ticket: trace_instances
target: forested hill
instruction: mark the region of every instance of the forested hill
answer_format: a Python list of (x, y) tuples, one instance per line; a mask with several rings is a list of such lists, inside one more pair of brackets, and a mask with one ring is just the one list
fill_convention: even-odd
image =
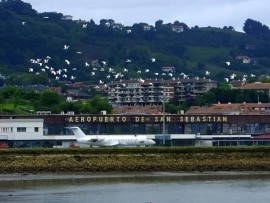
[[(92, 20), (84, 21), (74, 21), (64, 14), (52, 12), (38, 13), (30, 4), (17, 0), (1, 0), (0, 5), (0, 71), (2, 83), (24, 84), (33, 83), (48, 83), (48, 81), (86, 81), (90, 83), (105, 83), (112, 80), (140, 78), (180, 78), (187, 75), (191, 77), (206, 77), (224, 82), (224, 78), (240, 79), (244, 76), (268, 74), (270, 67), (270, 33), (269, 28), (256, 20), (248, 19), (243, 23), (243, 33), (234, 31), (234, 27), (228, 26), (221, 28), (206, 27), (202, 28), (197, 26), (191, 27), (182, 22), (176, 21), (172, 23), (164, 24), (162, 20), (157, 20), (154, 26), (143, 23), (138, 23), (131, 26), (126, 26), (111, 19), (104, 19), (97, 23)], [(174, 73), (169, 73), (162, 71), (162, 67), (175, 67)]]

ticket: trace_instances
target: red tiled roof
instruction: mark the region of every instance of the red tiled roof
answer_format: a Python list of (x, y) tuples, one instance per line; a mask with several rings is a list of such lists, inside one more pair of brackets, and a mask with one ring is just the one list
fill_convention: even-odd
[(261, 89), (261, 90), (263, 89), (270, 90), (270, 83), (260, 83), (254, 82), (256, 83), (249, 83), (237, 88), (238, 89), (252, 89), (256, 90)]
[(270, 134), (263, 134), (261, 135), (257, 135), (253, 136), (255, 140), (256, 139), (270, 139)]
[(214, 104), (211, 106), (205, 106), (201, 107), (197, 106), (192, 106), (185, 114), (191, 115), (198, 114), (214, 114), (233, 115), (254, 115), (259, 113), (260, 114), (269, 114), (268, 109), (270, 109), (270, 103), (237, 103), (229, 104), (231, 103), (227, 104)]
[(113, 110), (114, 114), (160, 114), (162, 113), (162, 109), (158, 106), (133, 106), (118, 106), (113, 108), (115, 109)]

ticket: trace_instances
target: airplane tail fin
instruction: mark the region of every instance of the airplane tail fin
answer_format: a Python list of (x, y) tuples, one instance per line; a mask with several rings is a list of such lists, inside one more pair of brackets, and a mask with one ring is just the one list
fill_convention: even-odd
[(66, 128), (71, 129), (76, 137), (77, 138), (82, 138), (86, 136), (84, 132), (78, 127), (68, 127)]

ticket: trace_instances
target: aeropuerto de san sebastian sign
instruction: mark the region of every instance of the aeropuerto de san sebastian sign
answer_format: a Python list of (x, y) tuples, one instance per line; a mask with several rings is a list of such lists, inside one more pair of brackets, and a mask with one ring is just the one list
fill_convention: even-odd
[(167, 115), (165, 116), (161, 115), (157, 116), (136, 116), (128, 115), (130, 116), (116, 115), (93, 115), (89, 116), (71, 116), (66, 118), (67, 123), (159, 123), (163, 122), (164, 117), (165, 117), (165, 122), (168, 123), (224, 123), (228, 122), (228, 120), (227, 116), (171, 116)]

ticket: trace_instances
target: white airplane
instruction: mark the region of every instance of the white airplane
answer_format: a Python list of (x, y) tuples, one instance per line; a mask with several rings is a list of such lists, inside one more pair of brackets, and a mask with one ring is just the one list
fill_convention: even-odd
[(75, 136), (76, 136), (77, 142), (81, 143), (88, 144), (91, 146), (137, 146), (154, 145), (155, 141), (142, 135), (85, 135), (85, 133), (78, 127), (67, 127), (67, 128), (72, 130)]

